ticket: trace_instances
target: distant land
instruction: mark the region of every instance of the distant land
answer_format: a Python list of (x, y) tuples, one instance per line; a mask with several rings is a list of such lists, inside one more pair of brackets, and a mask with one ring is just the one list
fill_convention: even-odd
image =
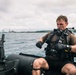
[(43, 33), (52, 31), (50, 30), (44, 30), (32, 31), (17, 31), (11, 30), (13, 31), (7, 31), (9, 32), (3, 31), (1, 32), (8, 33), (41, 33), (42, 32)]
[[(0, 32), (9, 33), (43, 33), (53, 31), (51, 30), (43, 30), (31, 31), (17, 31), (13, 30), (5, 31), (4, 30)], [(74, 32), (76, 32), (76, 30), (73, 26), (72, 28), (68, 28)]]
[[(1, 32), (4, 33), (42, 33), (51, 32), (53, 30), (41, 30), (39, 31), (19, 31), (21, 32), (17, 31), (13, 31), (7, 32)], [(76, 33), (76, 29), (74, 30), (72, 31)]]

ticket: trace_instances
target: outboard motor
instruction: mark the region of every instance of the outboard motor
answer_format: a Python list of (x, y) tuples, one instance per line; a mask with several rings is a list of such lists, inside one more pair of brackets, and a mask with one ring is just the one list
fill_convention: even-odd
[(5, 43), (4, 39), (5, 35), (3, 33), (0, 41), (0, 75), (16, 75), (17, 73), (17, 65), (19, 61), (18, 59), (13, 60), (9, 61), (7, 59), (5, 56), (4, 45), (4, 41)]

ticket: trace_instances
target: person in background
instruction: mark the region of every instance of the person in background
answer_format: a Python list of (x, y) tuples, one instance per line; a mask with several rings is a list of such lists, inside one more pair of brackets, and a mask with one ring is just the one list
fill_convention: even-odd
[(55, 29), (52, 31), (48, 33), (44, 36), (39, 39), (39, 40), (36, 44), (36, 45), (38, 48), (42, 48), (42, 45), (45, 43), (47, 43), (47, 47), (45, 48), (45, 52), (46, 56), (43, 58), (38, 58), (34, 60), (33, 65), (32, 75), (39, 75), (41, 74), (40, 71), (41, 73), (40, 69), (52, 70), (53, 69), (58, 71), (62, 71), (60, 72), (66, 75), (76, 75), (76, 68), (74, 64), (73, 63), (73, 53), (76, 53), (76, 36), (67, 28), (68, 22), (68, 20), (66, 16), (62, 15), (61, 15), (59, 16), (58, 16), (56, 20), (57, 28), (58, 29)]

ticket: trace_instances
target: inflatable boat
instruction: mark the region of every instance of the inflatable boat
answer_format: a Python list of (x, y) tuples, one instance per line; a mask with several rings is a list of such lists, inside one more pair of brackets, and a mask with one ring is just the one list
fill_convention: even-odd
[[(32, 75), (32, 64), (35, 59), (40, 58), (40, 56), (33, 55), (21, 53), (17, 54), (19, 55), (15, 54), (12, 54), (10, 55), (6, 58), (4, 50), (4, 34), (2, 34), (2, 37), (0, 41), (0, 75)], [(62, 73), (56, 70), (50, 70), (52, 71), (48, 70), (41, 69), (41, 75), (64, 75)], [(74, 63), (76, 66), (76, 60), (75, 62), (76, 56), (76, 54), (74, 54)]]

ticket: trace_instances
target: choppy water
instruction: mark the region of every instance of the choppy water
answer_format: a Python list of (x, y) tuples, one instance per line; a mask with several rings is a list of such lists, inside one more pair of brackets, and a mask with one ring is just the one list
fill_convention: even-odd
[(44, 44), (42, 49), (37, 48), (35, 45), (36, 43), (39, 39), (41, 37), (47, 33), (0, 33), (0, 38), (2, 34), (5, 34), (5, 40), (4, 47), (6, 56), (10, 55), (11, 54), (19, 54), (20, 52), (28, 54), (38, 55), (41, 56), (45, 56), (45, 51), (44, 50), (45, 44)]
[(45, 52), (44, 49), (46, 46), (46, 44), (43, 45), (42, 49), (37, 48), (35, 44), (36, 44), (36, 43), (39, 39), (41, 37), (45, 35), (46, 33), (0, 33), (0, 39), (2, 35), (3, 34), (5, 34), (5, 38), (4, 47), (6, 56), (10, 55), (11, 54), (19, 54), (21, 52), (27, 54), (29, 54), (41, 56), (45, 56)]

